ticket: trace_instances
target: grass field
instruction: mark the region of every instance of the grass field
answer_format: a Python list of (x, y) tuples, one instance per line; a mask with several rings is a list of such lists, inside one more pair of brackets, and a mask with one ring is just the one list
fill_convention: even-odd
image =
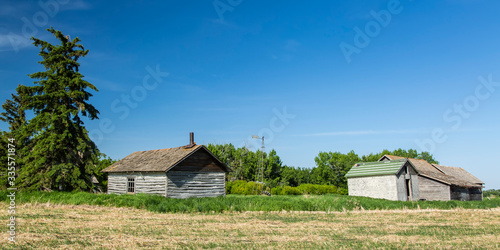
[[(496, 249), (500, 248), (500, 208), (486, 209), (461, 209), (441, 210), (431, 209), (352, 211), (340, 212), (236, 212), (212, 213), (158, 213), (127, 207), (111, 207), (84, 205), (67, 205), (37, 202), (20, 204), (17, 208), (17, 241), (15, 245), (8, 242), (6, 232), (0, 240), (0, 249), (48, 249), (59, 248), (80, 249), (125, 248), (129, 249), (142, 248), (280, 248), (288, 249), (307, 248), (326, 248), (330, 249), (343, 248), (437, 248), (460, 249), (483, 248)], [(2, 221), (8, 221), (8, 216), (4, 214), (0, 216)], [(3, 201), (1, 206), (8, 206)]]
[[(256, 196), (228, 195), (227, 197), (207, 198), (171, 199), (156, 195), (148, 195), (142, 194), (132, 195), (96, 194), (81, 192), (70, 193), (66, 192), (22, 192), (16, 194), (16, 203), (44, 203), (49, 202), (59, 204), (79, 205), (83, 204), (122, 207), (129, 207), (145, 209), (149, 211), (163, 213), (167, 212), (184, 213), (203, 212), (207, 213), (216, 212), (273, 211), (322, 211), (326, 212), (333, 211), (378, 210), (411, 209), (452, 209), (456, 208), (479, 209), (495, 208), (500, 207), (500, 198), (481, 201), (425, 201), (411, 202), (393, 201), (333, 194), (322, 195), (272, 196)], [(0, 201), (8, 201), (7, 192), (0, 192)]]

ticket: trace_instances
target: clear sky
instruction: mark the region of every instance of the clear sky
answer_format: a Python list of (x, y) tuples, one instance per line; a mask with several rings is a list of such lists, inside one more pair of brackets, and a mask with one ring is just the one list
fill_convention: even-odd
[[(31, 85), (32, 81), (27, 75), (41, 70), (39, 51), (28, 39), (31, 35), (49, 41), (56, 42), (45, 29), (51, 26), (72, 37), (79, 37), (90, 54), (81, 60), (81, 73), (99, 89), (91, 100), (100, 112), (100, 120), (86, 121), (86, 126), (102, 152), (115, 159), (120, 159), (135, 151), (182, 146), (189, 143), (188, 133), (192, 131), (198, 144), (226, 143), (258, 149), (260, 140), (250, 139), (254, 135), (265, 136), (266, 151), (274, 148), (288, 166), (315, 167), (314, 158), (320, 151), (356, 152), (360, 155), (400, 148), (431, 152), (442, 165), (462, 167), (484, 181), (487, 189), (500, 189), (500, 165), (496, 158), (500, 152), (500, 32), (500, 1), (451, 1), (252, 1), (246, 0), (168, 1), (76, 1), (61, 0), (19, 1), (0, 2), (0, 101), (7, 99), (18, 84)], [(7, 130), (7, 124), (1, 124), (0, 129)]]

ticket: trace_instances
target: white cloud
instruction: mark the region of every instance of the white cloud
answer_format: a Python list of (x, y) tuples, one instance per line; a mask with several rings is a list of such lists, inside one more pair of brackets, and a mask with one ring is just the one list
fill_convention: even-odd
[(369, 135), (390, 134), (411, 134), (422, 133), (426, 133), (426, 131), (424, 130), (412, 129), (405, 129), (401, 130), (366, 130), (344, 131), (339, 131), (327, 132), (317, 133), (307, 134), (297, 135), (300, 136), (350, 136)]
[(80, 0), (72, 0), (67, 4), (61, 5), (61, 9), (62, 11), (67, 10), (86, 10), (91, 9), (91, 5), (87, 2)]
[(30, 39), (25, 37), (21, 35), (15, 34), (11, 32), (8, 34), (0, 34), (0, 51), (17, 51), (20, 49), (31, 46), (32, 42)]

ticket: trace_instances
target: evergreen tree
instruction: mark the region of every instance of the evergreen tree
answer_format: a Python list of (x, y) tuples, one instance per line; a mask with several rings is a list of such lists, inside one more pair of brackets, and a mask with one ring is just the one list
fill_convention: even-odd
[[(21, 133), (22, 129), (26, 124), (26, 119), (25, 112), (23, 108), (21, 98), (19, 95), (11, 94), (12, 99), (7, 99), (2, 105), (4, 112), (0, 113), (0, 120), (9, 124), (9, 131), (1, 131), (0, 137), (0, 162), (5, 163), (8, 161), (8, 144), (14, 145), (14, 147), (16, 154), (12, 157), (15, 159), (22, 159), (21, 150), (27, 142), (26, 137)], [(0, 187), (7, 187), (7, 175), (0, 175)], [(0, 171), (3, 173), (7, 173), (7, 164), (1, 164)], [(20, 165), (16, 163), (16, 172), (18, 172)]]
[(23, 135), (30, 139), (30, 144), (23, 149), (24, 156), (19, 178), (21, 187), (33, 190), (87, 190), (92, 188), (91, 177), (100, 154), (96, 146), (90, 139), (81, 119), (81, 115), (93, 119), (98, 118), (99, 111), (87, 101), (92, 95), (87, 89), (98, 91), (96, 87), (83, 79), (83, 75), (79, 71), (79, 58), (87, 55), (88, 51), (79, 43), (81, 39), (77, 38), (71, 40), (61, 32), (51, 28), (47, 30), (55, 36), (62, 44), (57, 45), (32, 37), (34, 45), (41, 48), (39, 55), (44, 59), (40, 63), (45, 67), (45, 71), (34, 73), (28, 76), (34, 79), (34, 86), (19, 86), (18, 91), (23, 102), (24, 109), (33, 111), (34, 116), (22, 129)]
[(0, 115), (0, 120), (9, 123), (9, 129), (11, 133), (18, 131), (20, 128), (26, 124), (26, 119), (25, 112), (22, 106), (21, 99), (20, 95), (11, 94), (13, 100), (7, 99), (2, 106), (4, 111)]

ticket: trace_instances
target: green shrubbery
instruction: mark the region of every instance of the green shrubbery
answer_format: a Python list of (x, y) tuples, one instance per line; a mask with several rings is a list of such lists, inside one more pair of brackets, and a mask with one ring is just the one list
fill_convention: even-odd
[(226, 193), (229, 194), (251, 195), (256, 195), (261, 194), (262, 189), (264, 185), (254, 182), (247, 182), (243, 180), (236, 180), (238, 181), (230, 182), (226, 182)]
[[(335, 194), (347, 194), (347, 190), (330, 185), (303, 184), (302, 184), (297, 187), (285, 186), (279, 186), (271, 188), (264, 188), (264, 190), (269, 192), (273, 195), (303, 195), (308, 194), (312, 195)], [(260, 195), (263, 185), (255, 182), (247, 182), (243, 180), (239, 180), (231, 182), (226, 182), (226, 193), (229, 194), (252, 195)]]
[(309, 194), (313, 195), (334, 194), (347, 194), (347, 190), (330, 185), (303, 184), (302, 184), (297, 187), (283, 186), (279, 186), (271, 189), (271, 195), (302, 195)]
[(486, 190), (483, 192), (483, 196), (484, 198), (491, 197), (500, 197), (500, 189), (497, 190), (493, 189), (489, 189), (491, 190)]

